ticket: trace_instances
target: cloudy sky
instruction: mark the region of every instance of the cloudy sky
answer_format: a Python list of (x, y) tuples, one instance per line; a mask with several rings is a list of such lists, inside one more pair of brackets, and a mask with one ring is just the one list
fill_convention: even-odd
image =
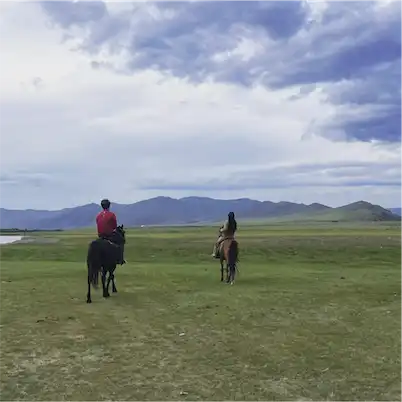
[(99, 201), (103, 196), (124, 204), (160, 195), (179, 197), (194, 195), (228, 199), (244, 197), (274, 201), (319, 202), (335, 206), (363, 199), (389, 207), (400, 206), (401, 176), (401, 2), (250, 2), (69, 2), (0, 3), (1, 62), (0, 67), (1, 156), (0, 160), (1, 206), (8, 208), (43, 208), (54, 209)]

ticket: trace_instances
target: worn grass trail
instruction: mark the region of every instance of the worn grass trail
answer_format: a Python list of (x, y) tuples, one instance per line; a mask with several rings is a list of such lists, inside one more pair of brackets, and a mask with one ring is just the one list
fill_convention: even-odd
[(209, 257), (217, 228), (197, 228), (128, 230), (126, 257), (130, 263), (118, 268), (116, 276), (119, 293), (104, 301), (100, 291), (94, 292), (92, 305), (85, 304), (86, 284), (85, 260), (87, 245), (92, 236), (87, 232), (49, 233), (45, 236), (60, 238), (60, 242), (45, 244), (17, 244), (1, 247), (1, 400), (264, 400), (401, 400), (400, 353), (401, 296), (400, 267), (400, 227), (374, 226), (360, 228), (280, 228), (256, 227), (242, 228), (240, 235), (240, 276), (233, 287), (219, 282), (219, 263)]

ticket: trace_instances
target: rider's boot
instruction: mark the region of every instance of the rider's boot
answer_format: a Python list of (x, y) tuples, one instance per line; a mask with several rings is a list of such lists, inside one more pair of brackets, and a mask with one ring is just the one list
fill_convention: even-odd
[(124, 250), (121, 250), (120, 261), (121, 265), (124, 265), (126, 262), (124, 255)]
[(213, 248), (213, 252), (211, 256), (214, 258), (217, 258), (217, 245), (215, 244)]
[(219, 248), (220, 244), (219, 246), (216, 244), (215, 243), (212, 255), (212, 257), (217, 259), (220, 258), (219, 252)]

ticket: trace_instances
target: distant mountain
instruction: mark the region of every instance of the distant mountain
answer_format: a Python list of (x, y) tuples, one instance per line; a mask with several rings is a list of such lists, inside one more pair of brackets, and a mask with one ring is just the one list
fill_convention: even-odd
[(402, 216), (402, 208), (390, 208), (389, 210), (395, 214), (400, 215)]
[(313, 215), (305, 215), (300, 216), (300, 219), (308, 220), (321, 221), (346, 222), (391, 221), (400, 221), (401, 217), (398, 215), (393, 213), (389, 210), (377, 205), (372, 204), (364, 201), (360, 201), (340, 207), (327, 209), (327, 211), (314, 213)]
[[(337, 208), (332, 208), (322, 204), (314, 203), (309, 205), (289, 202), (258, 201), (249, 199), (222, 200), (200, 197), (190, 197), (179, 199), (175, 199), (167, 197), (158, 197), (126, 205), (113, 203), (112, 209), (116, 212), (119, 221), (127, 226), (154, 225), (170, 225), (203, 223), (223, 221), (229, 211), (234, 211), (238, 220), (268, 220), (272, 219), (299, 220), (357, 221), (400, 220), (401, 218), (390, 211), (378, 206), (362, 201)], [(81, 206), (54, 211), (38, 210), (11, 210), (0, 208), (0, 228), (43, 229), (70, 229), (94, 226), (94, 218), (101, 208), (94, 203)]]

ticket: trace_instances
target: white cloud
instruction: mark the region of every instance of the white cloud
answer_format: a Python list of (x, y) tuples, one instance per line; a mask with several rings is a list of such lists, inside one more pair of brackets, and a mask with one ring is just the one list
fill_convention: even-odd
[[(304, 164), (338, 165), (354, 163), (373, 164), (376, 181), (400, 175), (400, 146), (387, 147), (365, 142), (336, 142), (312, 134), (333, 120), (334, 116), (345, 115), (345, 106), (328, 104), (320, 87), (303, 97), (295, 98), (300, 92), (300, 86), (275, 91), (259, 86), (249, 88), (208, 81), (198, 85), (151, 70), (144, 70), (132, 75), (117, 74), (107, 69), (91, 67), (92, 56), (71, 50), (72, 42), (63, 42), (63, 32), (49, 26), (48, 21), (38, 5), (33, 3), (7, 5), (0, 18), (1, 55), (0, 94), (1, 118), (1, 174), (4, 178), (1, 187), (2, 207), (30, 207), (55, 208), (95, 201), (105, 196), (120, 202), (130, 202), (156, 195), (186, 196), (191, 194), (217, 196), (222, 198), (247, 196), (262, 199), (341, 204), (364, 198), (388, 206), (397, 206), (400, 200), (399, 187), (330, 187), (335, 177), (325, 176), (329, 186), (276, 188), (239, 190), (235, 192), (201, 190), (205, 183), (224, 178), (228, 180), (251, 171), (260, 171), (263, 178), (267, 169), (293, 167)], [(154, 181), (167, 184), (192, 183), (198, 190), (186, 191), (148, 191), (141, 188)], [(393, 164), (380, 178), (375, 170), (377, 164), (386, 162)], [(258, 44), (242, 43), (239, 52), (244, 55), (258, 48)], [(348, 117), (367, 112), (365, 107), (347, 107)], [(282, 179), (285, 184), (295, 172), (291, 170)], [(312, 174), (312, 178), (322, 177), (321, 168)], [(118, 63), (118, 58), (111, 60), (106, 54), (103, 61)]]

